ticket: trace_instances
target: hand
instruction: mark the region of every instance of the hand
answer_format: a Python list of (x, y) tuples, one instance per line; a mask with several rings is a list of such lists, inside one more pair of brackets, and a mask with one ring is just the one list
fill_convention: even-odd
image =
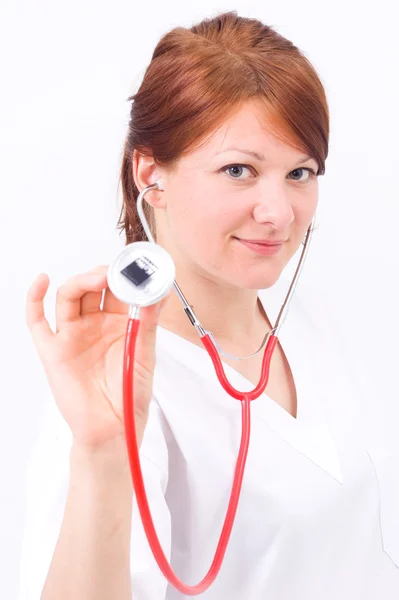
[[(126, 329), (129, 315), (129, 306), (115, 298), (107, 284), (107, 266), (100, 266), (88, 272), (71, 277), (57, 290), (56, 307), (56, 333), (51, 329), (44, 313), (43, 301), (49, 286), (49, 277), (41, 273), (28, 290), (26, 300), (26, 321), (58, 407), (70, 427), (75, 443), (92, 448), (124, 435), (123, 402), (123, 360)], [(152, 390), (155, 355), (156, 326), (162, 302), (140, 309), (140, 328), (136, 346), (134, 373), (134, 390), (137, 436), (140, 441), (147, 421)], [(105, 287), (103, 309), (99, 308)]]

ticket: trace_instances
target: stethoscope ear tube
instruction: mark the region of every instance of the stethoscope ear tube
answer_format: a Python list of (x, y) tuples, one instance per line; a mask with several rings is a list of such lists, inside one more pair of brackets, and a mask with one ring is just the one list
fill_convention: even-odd
[[(292, 298), (307, 257), (317, 217), (317, 213), (315, 213), (306, 233), (300, 258), (291, 283), (279, 313), (275, 324), (272, 330), (277, 338), (278, 337), (280, 329), (286, 319)], [(144, 230), (147, 236), (148, 240), (156, 245), (155, 241), (145, 215), (143, 207), (143, 201), (146, 194), (152, 190), (164, 190), (162, 179), (148, 186), (141, 191), (137, 199), (137, 211)], [(200, 337), (204, 336), (207, 332), (202, 326), (190, 304), (189, 304), (175, 279), (172, 284), (175, 292), (182, 305), (185, 312), (190, 321), (194, 326)], [(214, 343), (217, 350), (222, 354), (227, 355), (220, 347), (214, 338)], [(254, 354), (258, 353), (264, 348), (264, 342), (261, 346)], [(246, 358), (244, 357), (232, 357), (237, 360)]]

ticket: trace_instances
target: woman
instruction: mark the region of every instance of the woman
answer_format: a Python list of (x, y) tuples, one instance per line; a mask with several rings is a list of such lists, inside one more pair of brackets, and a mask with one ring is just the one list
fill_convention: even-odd
[[(225, 352), (237, 356), (252, 355), (273, 325), (288, 287), (282, 272), (300, 246), (318, 207), (318, 176), (323, 174), (328, 150), (329, 116), (324, 89), (313, 67), (293, 44), (263, 23), (228, 12), (188, 29), (176, 28), (160, 39), (133, 103), (121, 171), (124, 204), (119, 224), (126, 234), (126, 243), (146, 239), (135, 209), (139, 191), (161, 179), (164, 191), (153, 190), (145, 196), (147, 215), (158, 244), (167, 249), (176, 263), (176, 278), (206, 329), (212, 332)], [(266, 393), (252, 403), (252, 437), (236, 520), (220, 574), (203, 596), (211, 600), (397, 599), (399, 591), (399, 513), (393, 497), (398, 458), (384, 443), (384, 427), (375, 397), (366, 397), (344, 356), (345, 348), (331, 321), (327, 322), (317, 285), (312, 296), (300, 285), (273, 356)], [(148, 547), (134, 499), (125, 445), (122, 406), (122, 362), (128, 307), (117, 300), (107, 286), (106, 265), (70, 279), (58, 290), (56, 308), (57, 332), (53, 334), (43, 313), (43, 300), (50, 281), (41, 275), (27, 294), (27, 321), (54, 395), (55, 406), (32, 460), (20, 600), (111, 600), (159, 600), (185, 597), (166, 583)], [(240, 436), (241, 407), (220, 388), (211, 362), (175, 296), (171, 293), (161, 306), (143, 308), (135, 371), (136, 416), (143, 474), (155, 524), (164, 551), (180, 579), (191, 585), (200, 582), (212, 562), (227, 506)], [(243, 391), (257, 385), (263, 352), (248, 360), (236, 361), (222, 357), (230, 382)], [(268, 255), (265, 245), (279, 243)]]

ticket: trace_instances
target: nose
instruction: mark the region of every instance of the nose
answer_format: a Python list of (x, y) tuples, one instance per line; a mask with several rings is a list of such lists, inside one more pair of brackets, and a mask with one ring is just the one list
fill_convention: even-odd
[(287, 192), (282, 189), (281, 184), (269, 182), (259, 189), (257, 198), (253, 210), (253, 216), (256, 222), (261, 224), (270, 223), (277, 229), (282, 231), (286, 230), (294, 220), (294, 214), (292, 206), (289, 200)]

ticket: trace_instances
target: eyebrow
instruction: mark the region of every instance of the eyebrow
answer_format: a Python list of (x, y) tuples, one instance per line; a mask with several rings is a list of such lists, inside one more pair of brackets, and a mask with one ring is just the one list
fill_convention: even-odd
[[(238, 147), (231, 147), (227, 149), (220, 152), (217, 152), (216, 155), (218, 155), (226, 152), (235, 150), (236, 151), (247, 154), (255, 158), (260, 161), (265, 161), (265, 159), (264, 155), (251, 150), (236, 148)], [(298, 165), (306, 161), (311, 159), (316, 160), (314, 157), (308, 155), (303, 157), (299, 160)]]

